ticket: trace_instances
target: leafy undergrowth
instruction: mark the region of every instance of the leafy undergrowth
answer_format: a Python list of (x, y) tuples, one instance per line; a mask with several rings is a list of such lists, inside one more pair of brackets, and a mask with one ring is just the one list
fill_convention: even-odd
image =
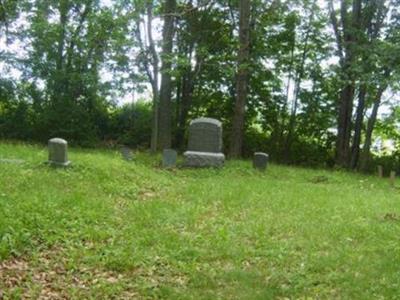
[(55, 169), (44, 164), (48, 153), (44, 147), (4, 144), (0, 145), (0, 162), (0, 299), (155, 299), (253, 299), (318, 298), (369, 299), (398, 297), (400, 286), (400, 195), (398, 189), (390, 187), (387, 180), (337, 171), (315, 170), (271, 165), (266, 173), (254, 172), (249, 161), (229, 161), (223, 169), (186, 169), (164, 170), (159, 167), (160, 158), (138, 153), (132, 162), (124, 161), (118, 152), (70, 149), (72, 167), (65, 169)]

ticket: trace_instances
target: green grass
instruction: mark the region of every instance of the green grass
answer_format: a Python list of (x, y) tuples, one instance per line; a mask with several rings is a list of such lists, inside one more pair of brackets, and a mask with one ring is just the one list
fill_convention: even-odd
[(26, 159), (24, 164), (0, 163), (0, 294), (6, 299), (35, 298), (46, 295), (53, 299), (63, 296), (70, 299), (264, 299), (393, 299), (400, 298), (400, 190), (389, 186), (388, 180), (338, 171), (316, 170), (273, 165), (263, 174), (252, 169), (250, 161), (228, 161), (223, 169), (190, 169), (164, 170), (159, 167), (159, 157), (138, 153), (133, 162), (122, 161), (119, 152), (70, 149), (71, 168), (55, 169), (42, 163), (47, 159), (47, 151), (44, 147), (1, 143), (0, 158)]

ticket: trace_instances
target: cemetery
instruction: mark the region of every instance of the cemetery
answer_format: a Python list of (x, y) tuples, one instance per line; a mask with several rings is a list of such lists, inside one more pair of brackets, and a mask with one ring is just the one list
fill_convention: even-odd
[(173, 0), (0, 0), (0, 300), (164, 299), (177, 300), (400, 299), (400, 26), (400, 0), (273, 0), (269, 1)]
[[(102, 298), (131, 299), (158, 298), (210, 299), (219, 294), (226, 298), (245, 299), (300, 298), (310, 295), (326, 298), (367, 298), (373, 294), (391, 297), (397, 294), (398, 254), (396, 241), (398, 236), (400, 196), (396, 185), (391, 187), (387, 178), (352, 174), (347, 172), (287, 167), (272, 164), (263, 172), (267, 158), (265, 154), (256, 154), (253, 161), (225, 161), (223, 167), (187, 167), (186, 157), (176, 158), (176, 151), (168, 150), (157, 156), (135, 151), (132, 160), (127, 161), (118, 150), (87, 150), (70, 147), (60, 157), (55, 147), (66, 144), (58, 140), (50, 140), (48, 147), (6, 143), (0, 143), (0, 198), (1, 202), (0, 219), (0, 291), (5, 298), (76, 299)], [(50, 161), (59, 161), (60, 165), (53, 167), (46, 162), (50, 149)], [(67, 167), (61, 165), (66, 161), (70, 162)]]

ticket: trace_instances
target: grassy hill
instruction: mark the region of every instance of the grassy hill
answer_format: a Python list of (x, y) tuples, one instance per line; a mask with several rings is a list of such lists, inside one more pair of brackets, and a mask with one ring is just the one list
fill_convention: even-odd
[(0, 298), (17, 299), (24, 297), (56, 299), (143, 299), (150, 298), (173, 299), (250, 299), (319, 298), (370, 299), (398, 297), (400, 286), (400, 195), (398, 189), (390, 187), (387, 180), (349, 173), (271, 165), (265, 174), (252, 170), (250, 161), (228, 161), (223, 170), (189, 169), (164, 170), (159, 167), (160, 158), (138, 153), (133, 162), (124, 161), (118, 152), (70, 149), (71, 168), (53, 169), (42, 163), (47, 159), (47, 151), (44, 147), (1, 143), (0, 159), (25, 159), (24, 163), (0, 162)]

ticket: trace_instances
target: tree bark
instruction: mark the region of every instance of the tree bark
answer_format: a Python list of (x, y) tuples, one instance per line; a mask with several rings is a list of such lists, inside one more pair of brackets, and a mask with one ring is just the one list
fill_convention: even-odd
[(300, 89), (301, 82), (303, 78), (304, 74), (305, 61), (307, 57), (309, 36), (310, 36), (312, 23), (314, 15), (311, 11), (309, 22), (309, 26), (306, 32), (304, 40), (304, 44), (302, 53), (301, 60), (299, 67), (296, 71), (295, 81), (294, 94), (293, 104), (290, 117), (288, 128), (288, 132), (285, 145), (285, 161), (290, 163), (291, 154), (291, 150), (293, 138), (293, 134), (295, 129), (296, 123), (296, 118), (299, 101)]
[(60, 21), (61, 30), (58, 42), (57, 58), (56, 63), (56, 67), (57, 71), (61, 71), (63, 66), (63, 58), (64, 58), (63, 54), (65, 46), (65, 39), (66, 29), (68, 14), (68, 5), (66, 1), (60, 1), (59, 5)]
[[(367, 171), (370, 158), (370, 149), (372, 142), (372, 135), (374, 127), (376, 122), (378, 110), (381, 103), (382, 96), (388, 85), (386, 81), (378, 90), (376, 95), (371, 114), (370, 118), (368, 120), (367, 127), (365, 135), (365, 141), (363, 147), (360, 163), (360, 171)], [(386, 69), (383, 75), (383, 80), (387, 81), (386, 80), (390, 75), (390, 70)]]
[(172, 66), (171, 59), (173, 45), (174, 27), (174, 13), (176, 9), (176, 0), (166, 0), (164, 8), (164, 20), (163, 33), (162, 52), (161, 59), (162, 63), (161, 70), (161, 85), (159, 101), (159, 119), (158, 146), (160, 150), (170, 148), (172, 143), (172, 139), (171, 128), (172, 124), (171, 107), (171, 95), (172, 91), (171, 86), (171, 70)]
[(233, 158), (241, 157), (242, 152), (244, 129), (245, 109), (248, 90), (247, 91), (248, 80), (250, 35), (250, 0), (239, 0), (239, 40), (240, 46), (238, 56), (237, 66), (236, 91), (236, 97), (234, 113), (232, 124), (231, 138), (230, 143), (229, 156)]
[[(177, 139), (177, 143), (178, 147), (182, 147), (184, 139), (184, 134), (189, 111), (193, 101), (193, 95), (195, 88), (195, 81), (199, 74), (201, 70), (204, 57), (202, 57), (199, 55), (195, 55), (195, 60), (196, 60), (194, 68), (188, 67), (183, 77), (182, 84), (182, 98), (178, 121)], [(191, 54), (190, 59), (191, 61)]]
[[(364, 120), (365, 104), (366, 91), (367, 87), (367, 83), (363, 83), (360, 87), (359, 96), (358, 107), (357, 107), (355, 124), (351, 155), (350, 168), (355, 169), (359, 166), (360, 160), (360, 144), (362, 132), (362, 125)], [(374, 14), (370, 14), (364, 21), (366, 32), (368, 38), (368, 42), (365, 47), (371, 46), (374, 41), (379, 37), (380, 32), (383, 21), (387, 13), (387, 8), (386, 10), (385, 5), (382, 1), (382, 3), (377, 3), (376, 12), (376, 16), (374, 19)], [(370, 148), (371, 137), (372, 131), (369, 133), (367, 132), (367, 136), (369, 141), (367, 141), (367, 147)], [(379, 106), (375, 101), (373, 109), (374, 114), (376, 119), (377, 109), (378, 109), (375, 104)], [(386, 69), (383, 75), (385, 80), (389, 73)], [(356, 10), (361, 10), (357, 7), (362, 5), (358, 1), (357, 5)], [(367, 57), (361, 60), (363, 61), (367, 61)], [(380, 97), (378, 92), (379, 99)], [(367, 129), (367, 131), (371, 129)]]
[(360, 146), (361, 138), (362, 127), (364, 116), (365, 105), (366, 87), (364, 83), (360, 88), (359, 92), (358, 103), (356, 113), (356, 118), (354, 126), (354, 132), (352, 145), (351, 152), (350, 168), (352, 169), (356, 169), (359, 161)]
[(273, 153), (279, 153), (285, 146), (286, 142), (284, 134), (287, 120), (288, 112), (287, 110), (288, 108), (290, 93), (290, 84), (292, 80), (293, 74), (294, 56), (295, 40), (293, 40), (291, 49), (290, 54), (290, 59), (288, 76), (286, 90), (286, 97), (281, 109), (278, 109), (277, 116), (277, 121), (272, 132), (271, 137), (271, 143), (275, 149)]
[(349, 158), (351, 130), (351, 119), (353, 106), (354, 84), (353, 82), (346, 85), (342, 91), (341, 90), (340, 99), (338, 117), (338, 129), (336, 147), (336, 164), (343, 167), (348, 167)]
[[(350, 161), (350, 144), (352, 121), (352, 116), (354, 92), (354, 75), (352, 71), (352, 66), (356, 56), (354, 47), (357, 42), (357, 35), (360, 28), (361, 16), (361, 0), (353, 0), (353, 7), (350, 21), (349, 18), (349, 14), (347, 10), (347, 5), (346, 0), (341, 0), (341, 22), (343, 30), (343, 41), (338, 40), (338, 48), (344, 50), (344, 56), (341, 65), (342, 67), (341, 74), (344, 85), (340, 93), (338, 112), (338, 120), (336, 148), (336, 164), (342, 167), (348, 168)], [(337, 27), (334, 32), (338, 31)]]
[(371, 115), (368, 121), (365, 137), (365, 141), (363, 147), (362, 155), (360, 165), (360, 169), (365, 172), (368, 168), (368, 164), (370, 159), (370, 149), (372, 142), (372, 135), (374, 127), (376, 122), (378, 110), (381, 102), (381, 98), (384, 91), (382, 87), (378, 92), (375, 99), (372, 110)]
[(177, 133), (176, 136), (176, 141), (178, 148), (183, 146), (184, 135), (186, 123), (187, 118), (192, 99), (194, 84), (192, 78), (192, 74), (189, 70), (189, 72), (183, 76), (182, 83), (182, 87), (181, 104), (179, 112)]
[(153, 112), (152, 127), (151, 138), (150, 151), (153, 153), (157, 151), (158, 139), (158, 121), (159, 123), (158, 112), (159, 108), (158, 107), (159, 96), (158, 83), (158, 72), (159, 74), (158, 66), (159, 62), (158, 55), (156, 51), (154, 40), (152, 34), (153, 7), (153, 1), (151, 0), (147, 4), (147, 14), (148, 18), (147, 27), (147, 34), (149, 42), (149, 49), (152, 59), (152, 68), (153, 74), (149, 76), (152, 77), (151, 83), (152, 87), (153, 99)]

